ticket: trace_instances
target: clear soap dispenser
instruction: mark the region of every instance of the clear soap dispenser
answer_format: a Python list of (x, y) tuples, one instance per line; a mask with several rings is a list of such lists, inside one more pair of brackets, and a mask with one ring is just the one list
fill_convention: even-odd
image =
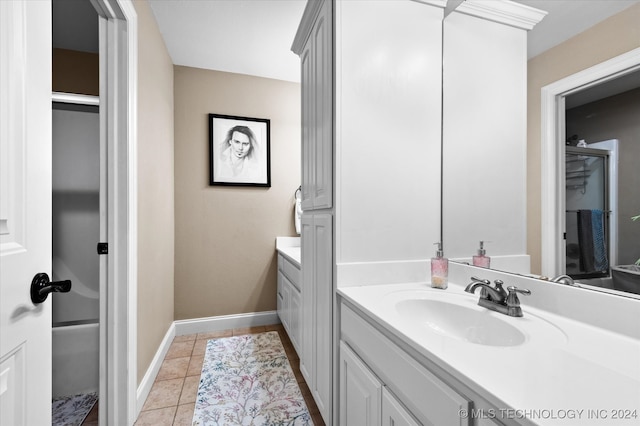
[(443, 256), (442, 244), (441, 242), (433, 243), (438, 246), (435, 258), (431, 258), (431, 287), (435, 288), (444, 289), (448, 288), (448, 259)]
[(480, 241), (477, 255), (473, 255), (473, 265), (479, 267), (490, 268), (490, 257), (486, 255), (486, 251), (484, 248), (484, 241)]

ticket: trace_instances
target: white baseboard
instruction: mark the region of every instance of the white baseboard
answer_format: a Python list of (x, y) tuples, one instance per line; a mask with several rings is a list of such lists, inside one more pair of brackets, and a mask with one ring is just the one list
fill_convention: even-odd
[(239, 328), (276, 324), (281, 323), (276, 311), (258, 312), (221, 316), (184, 320), (180, 320), (174, 321), (175, 329), (176, 336), (198, 333), (202, 333)]
[(173, 341), (176, 336), (199, 333), (203, 333), (231, 329), (276, 324), (281, 323), (276, 311), (259, 312), (221, 316), (175, 321), (171, 324), (142, 380), (139, 385), (137, 391), (136, 418), (138, 417), (149, 394), (167, 353)]
[(138, 417), (149, 394), (160, 369), (164, 359), (176, 335), (175, 326), (175, 322), (170, 325), (151, 363), (139, 385), (137, 390), (136, 417)]

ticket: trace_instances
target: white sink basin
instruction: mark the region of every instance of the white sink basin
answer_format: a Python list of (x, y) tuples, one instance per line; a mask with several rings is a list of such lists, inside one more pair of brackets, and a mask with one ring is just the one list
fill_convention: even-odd
[(406, 291), (402, 290), (387, 293), (383, 300), (390, 307), (389, 313), (403, 324), (403, 329), (409, 333), (422, 336), (430, 340), (429, 334), (465, 344), (473, 344), (487, 348), (514, 347), (534, 342), (543, 343), (548, 347), (567, 343), (567, 336), (563, 331), (541, 316), (535, 314), (524, 303), (523, 308), (523, 317), (512, 317), (478, 306), (478, 296), (450, 291), (434, 290), (422, 290)]
[(396, 308), (399, 314), (408, 318), (420, 325), (445, 336), (472, 343), (491, 346), (515, 346), (523, 344), (526, 340), (525, 334), (516, 327), (485, 308), (470, 306), (466, 306), (453, 302), (429, 299), (407, 299), (396, 302)]

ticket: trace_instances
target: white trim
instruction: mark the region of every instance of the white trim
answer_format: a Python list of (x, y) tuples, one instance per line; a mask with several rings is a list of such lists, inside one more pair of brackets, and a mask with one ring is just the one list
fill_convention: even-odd
[(259, 312), (201, 318), (197, 319), (181, 320), (174, 321), (175, 331), (176, 336), (198, 333), (202, 333), (239, 328), (279, 324), (280, 320), (276, 311)]
[(137, 414), (137, 157), (137, 18), (132, 0), (91, 0), (100, 17), (100, 69), (101, 137), (107, 140), (107, 238), (110, 253), (107, 257), (107, 282), (101, 283), (100, 336), (101, 351), (100, 370), (100, 397), (99, 424), (134, 424)]
[(266, 311), (264, 312), (258, 312), (183, 320), (174, 321), (170, 326), (165, 335), (140, 384), (137, 388), (136, 397), (136, 419), (141, 411), (154, 383), (167, 353), (176, 336), (225, 330), (237, 328), (251, 327), (276, 324), (281, 324), (276, 311)]
[(136, 419), (140, 414), (157, 376), (168, 351), (176, 335), (175, 322), (170, 325), (170, 326), (147, 370), (137, 389), (136, 398)]
[(564, 209), (563, 190), (557, 184), (559, 178), (564, 172), (564, 145), (555, 143), (560, 138), (559, 131), (563, 125), (564, 109), (564, 99), (567, 95), (618, 77), (624, 74), (640, 69), (640, 47), (572, 75), (546, 86), (541, 89), (541, 245), (542, 276), (554, 276), (564, 272), (564, 241), (561, 236), (564, 231), (564, 217), (561, 213)]
[(526, 5), (505, 0), (494, 0), (490, 1), (484, 0), (465, 0), (456, 7), (455, 11), (465, 14), (478, 17), (495, 22), (526, 30), (530, 30), (547, 15), (547, 12)]

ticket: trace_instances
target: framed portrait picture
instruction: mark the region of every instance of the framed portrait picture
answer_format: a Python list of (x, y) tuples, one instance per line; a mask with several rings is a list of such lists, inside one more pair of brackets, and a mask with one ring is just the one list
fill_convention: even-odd
[(210, 185), (253, 186), (270, 187), (270, 119), (265, 119), (214, 114), (209, 114)]

